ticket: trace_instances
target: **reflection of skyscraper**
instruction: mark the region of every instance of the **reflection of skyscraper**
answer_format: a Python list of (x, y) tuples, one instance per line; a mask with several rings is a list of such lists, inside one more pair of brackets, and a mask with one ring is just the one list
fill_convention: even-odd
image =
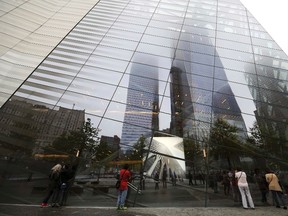
[[(6, 1), (2, 4), (10, 5), (0, 18), (1, 45), (0, 50), (0, 95), (1, 114), (0, 154), (7, 155), (7, 148), (15, 159), (27, 149), (31, 150), (36, 142), (44, 146), (52, 142), (58, 134), (69, 129), (69, 123), (84, 122), (84, 113), (99, 130), (99, 134), (110, 137), (122, 135), (120, 144), (133, 145), (142, 135), (150, 137), (154, 131), (157, 138), (164, 127), (169, 136), (188, 136), (194, 142), (187, 142), (192, 151), (194, 143), (201, 147), (205, 145), (215, 118), (220, 117), (241, 128), (249, 130), (248, 122), (256, 119), (258, 124), (277, 135), (277, 142), (270, 142), (273, 147), (272, 155), (287, 151), (287, 68), (288, 58), (239, 0), (201, 0), (149, 1), (141, 0), (125, 1), (101, 0), (96, 4), (94, 0), (52, 1), (43, 1), (31, 0), (19, 5), (13, 1)], [(43, 173), (42, 165), (34, 162), (30, 154), (25, 154), (26, 160), (19, 159), (13, 166), (20, 169), (19, 175), (23, 175), (26, 165)], [(173, 171), (169, 164), (170, 158), (165, 161), (158, 160), (155, 167)], [(22, 198), (23, 194), (17, 194), (16, 190), (7, 190), (7, 194)], [(151, 166), (160, 154), (155, 152), (149, 159)], [(0, 175), (11, 170), (4, 166), (0, 166)], [(79, 112), (70, 110), (73, 103)], [(204, 170), (203, 163), (194, 169)], [(12, 104), (17, 100), (21, 100), (22, 105)], [(250, 154), (245, 148), (240, 154)], [(268, 134), (269, 138), (274, 140), (274, 134)], [(245, 138), (241, 136), (241, 143), (245, 143)], [(7, 111), (14, 105), (13, 112)], [(75, 117), (68, 121), (70, 114)], [(75, 5), (71, 10), (70, 3)], [(43, 159), (49, 165), (50, 161)]]
[[(285, 61), (285, 54), (280, 50), (274, 50), (270, 52), (266, 49), (262, 48), (260, 51), (258, 47), (257, 52), (260, 52), (255, 61), (257, 63), (256, 72), (258, 74), (257, 78), (254, 74), (248, 73), (246, 74), (246, 78), (250, 87), (249, 88), (255, 102), (256, 109), (255, 112), (255, 116), (257, 120), (257, 124), (262, 128), (262, 132), (273, 136), (273, 143), (266, 143), (268, 149), (273, 149), (282, 154), (288, 146), (288, 126), (287, 122), (288, 116), (287, 105), (288, 107), (287, 88), (287, 72), (288, 64), (286, 59)], [(247, 72), (251, 71), (251, 68), (247, 67)]]
[(158, 75), (157, 71), (153, 70), (145, 70), (145, 67), (137, 66), (132, 66), (130, 74), (127, 97), (127, 101), (122, 132), (121, 140), (121, 144), (128, 145), (132, 145), (136, 143), (139, 138), (143, 135), (149, 134), (151, 133), (151, 129), (158, 130), (158, 111), (159, 107), (158, 88)]
[(171, 134), (181, 137), (183, 137), (184, 136), (183, 131), (187, 131), (187, 127), (190, 125), (186, 122), (189, 122), (189, 118), (194, 115), (192, 104), (192, 99), (190, 93), (190, 86), (187, 80), (187, 73), (186, 71), (182, 71), (182, 69), (176, 67), (172, 67), (171, 70), (171, 88), (170, 86), (171, 92), (171, 126), (170, 131), (171, 129)]

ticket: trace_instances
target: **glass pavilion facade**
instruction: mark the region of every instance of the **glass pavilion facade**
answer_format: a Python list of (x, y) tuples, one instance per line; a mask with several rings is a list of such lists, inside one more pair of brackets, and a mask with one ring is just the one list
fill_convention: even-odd
[[(115, 206), (116, 201), (115, 180), (114, 176), (123, 164), (128, 163), (135, 177), (130, 188), (129, 201), (132, 206), (227, 206), (234, 204), (232, 194), (224, 196), (221, 174), (240, 166), (248, 175), (253, 198), (257, 201), (261, 196), (253, 177), (254, 168), (262, 170), (269, 168), (277, 171), (284, 186), (288, 186), (287, 170), (288, 142), (288, 57), (239, 0), (141, 0), (33, 1), (15, 1), (1, 0), (0, 15), (0, 69), (0, 191), (1, 203), (40, 203), (45, 195), (49, 170), (57, 163), (70, 164), (76, 171), (69, 193), (68, 205), (85, 205), (92, 200), (93, 205)], [(154, 176), (157, 171), (160, 175), (160, 182), (167, 176), (167, 187), (154, 188)]]

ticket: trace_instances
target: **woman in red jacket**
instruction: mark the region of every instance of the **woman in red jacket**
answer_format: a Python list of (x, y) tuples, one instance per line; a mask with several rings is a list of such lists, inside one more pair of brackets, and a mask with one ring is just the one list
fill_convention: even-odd
[(120, 174), (119, 178), (121, 182), (120, 181), (120, 186), (118, 190), (117, 207), (118, 210), (125, 210), (128, 208), (124, 206), (127, 195), (128, 189), (128, 183), (131, 177), (131, 172), (127, 169), (129, 168), (128, 164), (125, 164), (121, 170), (120, 169)]

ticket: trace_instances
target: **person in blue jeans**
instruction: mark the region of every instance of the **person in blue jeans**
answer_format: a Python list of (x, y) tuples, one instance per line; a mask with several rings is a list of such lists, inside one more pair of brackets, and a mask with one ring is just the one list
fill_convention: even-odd
[(127, 164), (126, 163), (120, 171), (119, 180), (120, 178), (120, 186), (118, 190), (117, 207), (118, 210), (125, 210), (128, 208), (124, 206), (125, 204), (126, 199), (128, 191), (128, 182), (130, 181), (131, 177), (131, 173), (129, 170), (129, 165)]

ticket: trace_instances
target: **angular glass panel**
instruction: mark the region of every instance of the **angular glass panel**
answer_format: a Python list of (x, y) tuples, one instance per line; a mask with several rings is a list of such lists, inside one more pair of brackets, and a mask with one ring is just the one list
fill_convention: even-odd
[(68, 108), (73, 108), (77, 110), (85, 110), (85, 113), (93, 115), (102, 117), (104, 113), (108, 106), (109, 101), (99, 98), (72, 92), (66, 91), (61, 98), (57, 104), (58, 106)]
[[(233, 82), (244, 84), (247, 84), (248, 82), (247, 78), (245, 73), (240, 72), (231, 70), (225, 69), (225, 76), (221, 77), (221, 79), (227, 80)], [(219, 78), (217, 74), (221, 74), (223, 70), (222, 68), (215, 68), (215, 76), (216, 75), (219, 80)], [(249, 76), (250, 78), (255, 80), (256, 79), (256, 75), (249, 74)]]
[(203, 54), (197, 53), (181, 50), (177, 50), (176, 53), (176, 58), (180, 60), (190, 61), (193, 62), (202, 64), (209, 65), (213, 66), (214, 64), (214, 57), (210, 55)]
[(224, 32), (238, 34), (248, 36), (250, 35), (250, 33), (248, 29), (244, 29), (233, 26), (229, 26), (220, 24), (217, 25), (217, 29), (218, 31), (222, 31)]
[(249, 62), (254, 63), (254, 59), (252, 54), (250, 53), (241, 52), (233, 50), (220, 48), (217, 48), (217, 53), (221, 59), (222, 57), (226, 58), (230, 58), (234, 60)]
[(149, 23), (149, 26), (157, 28), (161, 28), (171, 30), (178, 30), (180, 31), (182, 27), (180, 24), (169, 22), (155, 20), (151, 20)]
[(50, 59), (61, 60), (69, 62), (71, 62), (79, 64), (84, 64), (88, 58), (89, 56), (89, 55), (85, 53), (81, 53), (69, 52), (63, 50), (55, 49), (49, 56)]
[(42, 103), (52, 104), (56, 104), (57, 102), (64, 92), (64, 90), (58, 89), (53, 88), (49, 86), (45, 86), (34, 83), (27, 81), (26, 81), (24, 85), (20, 86), (22, 87), (14, 94), (17, 96), (25, 98), (28, 98), (32, 100), (38, 101)]
[(149, 20), (147, 19), (142, 18), (138, 17), (134, 17), (121, 15), (116, 19), (119, 21), (124, 23), (128, 23), (137, 24), (145, 26), (149, 23)]
[(141, 43), (138, 46), (136, 51), (139, 52), (145, 53), (153, 55), (157, 55), (170, 58), (173, 58), (173, 52), (171, 52), (171, 48), (164, 47), (153, 45)]
[(245, 14), (244, 16), (231, 13), (227, 13), (219, 11), (218, 12), (217, 16), (220, 17), (227, 19), (235, 20), (245, 22), (247, 22), (247, 18)]
[(0, 92), (9, 94), (13, 94), (15, 90), (22, 82), (22, 80), (20, 80), (12, 78), (0, 76), (1, 83), (0, 88)]
[[(250, 44), (251, 44), (251, 38), (248, 36), (242, 35), (238, 35), (231, 33), (224, 32), (220, 31), (217, 31), (217, 36), (216, 43), (218, 47), (218, 41), (221, 41), (218, 39), (223, 39), (228, 42), (231, 41), (231, 42), (233, 41), (238, 43), (240, 42), (244, 45), (234, 47), (234, 49), (242, 49), (242, 46), (247, 47), (245, 46), (248, 46), (243, 43)], [(225, 42), (220, 43), (222, 44)]]
[[(239, 50), (240, 51), (252, 53), (252, 49), (251, 45), (247, 44), (238, 43), (236, 42), (230, 41), (219, 39), (215, 41), (217, 42), (216, 43), (217, 47), (221, 47), (235, 50)], [(234, 45), (237, 44), (237, 46)], [(231, 38), (231, 35), (230, 36)]]
[[(130, 61), (133, 54), (133, 52), (128, 50), (119, 49), (111, 47), (106, 46), (102, 46), (100, 45), (98, 46), (97, 46), (96, 50), (93, 51), (93, 55), (89, 58), (97, 58), (97, 56), (102, 56), (107, 57), (123, 60)], [(95, 54), (96, 56), (94, 56)]]
[(186, 41), (179, 41), (178, 48), (181, 49), (188, 51), (192, 51), (197, 53), (201, 53), (210, 55), (214, 55), (215, 49), (215, 47), (202, 44), (195, 43), (191, 43)]
[[(166, 69), (162, 68), (160, 68), (153, 66), (143, 64), (139, 64), (134, 62), (133, 63), (129, 63), (129, 66), (127, 67), (126, 74), (130, 74), (136, 71), (138, 71), (140, 72), (136, 74), (139, 76), (141, 76), (148, 77), (146, 76), (145, 76), (145, 72), (155, 73), (155, 77), (161, 81), (162, 81), (166, 82), (169, 76), (170, 72), (170, 68)], [(150, 78), (152, 78), (151, 76)]]
[(87, 95), (94, 96), (107, 99), (109, 100), (112, 96), (116, 88), (117, 87), (112, 85), (88, 80), (79, 78), (75, 78), (69, 87), (68, 90), (71, 91), (84, 94)]
[(116, 47), (116, 48), (128, 50), (134, 51), (137, 46), (138, 43), (134, 41), (121, 39), (120, 38), (104, 37), (100, 44), (106, 46)]
[[(112, 119), (107, 119), (103, 118), (105, 119), (101, 119), (100, 123), (98, 127), (100, 130), (99, 135), (110, 138), (110, 137), (114, 138), (114, 137), (116, 138), (115, 143), (116, 144), (112, 143), (117, 146), (118, 153), (119, 155), (119, 148), (127, 147), (121, 143), (121, 138), (123, 123), (121, 122), (116, 121)], [(93, 116), (91, 116), (91, 117), (93, 121)], [(113, 125), (113, 127), (110, 126)], [(111, 143), (110, 146), (112, 145)], [(90, 117), (89, 115), (88, 117)]]
[(108, 107), (106, 111), (104, 116), (105, 118), (114, 120), (119, 122), (123, 122), (124, 120), (125, 112), (126, 108), (126, 104), (117, 103), (115, 102), (111, 102)]
[[(107, 70), (100, 68), (88, 66), (84, 66), (81, 70), (77, 76), (77, 77), (87, 79), (105, 83), (108, 83), (114, 85), (118, 85), (123, 74), (121, 73), (109, 70)], [(113, 77), (113, 79), (110, 78)]]
[(233, 26), (241, 28), (248, 29), (248, 23), (244, 22), (240, 22), (236, 20), (226, 19), (224, 19), (220, 17), (217, 20), (217, 22), (224, 25)]
[(119, 38), (124, 39), (135, 41), (139, 41), (141, 38), (142, 34), (140, 33), (133, 32), (123, 31), (116, 29), (110, 29), (107, 34), (106, 36), (111, 37)]
[(236, 70), (245, 72), (250, 73), (255, 73), (255, 65), (251, 63), (247, 62), (242, 62), (234, 60), (223, 58), (219, 59), (219, 57), (215, 57), (215, 65), (218, 67), (224, 67), (226, 69)]
[(252, 37), (252, 41), (253, 45), (267, 47), (267, 48), (281, 50), (281, 49), (278, 44), (271, 40), (270, 42), (270, 40), (266, 40), (258, 38), (256, 38)]
[(146, 64), (152, 66), (166, 68), (170, 69), (171, 64), (172, 60), (172, 59), (164, 57), (156, 56), (135, 52), (134, 56), (132, 60), (133, 64), (134, 62), (137, 63)]
[(101, 56), (92, 55), (86, 63), (86, 65), (93, 66), (95, 66), (103, 68), (109, 70), (119, 71), (120, 72), (124, 72), (129, 62), (115, 59), (114, 58), (112, 62), (111, 59), (112, 58), (109, 58)]
[(124, 31), (128, 31), (135, 32), (143, 34), (145, 30), (146, 26), (139, 25), (127, 23), (117, 22), (115, 22), (112, 27), (112, 29), (118, 29)]
[(69, 76), (65, 75), (60, 75), (52, 72), (52, 73), (47, 72), (49, 71), (45, 71), (45, 73), (43, 73), (40, 71), (36, 71), (29, 77), (28, 81), (39, 84), (54, 87), (60, 89), (64, 89), (64, 90), (69, 86), (72, 81), (74, 77)]
[(193, 34), (202, 35), (211, 37), (215, 37), (215, 31), (214, 31), (212, 26), (206, 26), (210, 28), (208, 29), (209, 28), (205, 28), (190, 26), (185, 26), (184, 25), (183, 30), (185, 30), (185, 32)]
[(176, 30), (175, 31), (173, 30), (169, 30), (159, 29), (152, 27), (147, 27), (146, 31), (145, 32), (146, 34), (151, 35), (162, 37), (165, 37), (174, 39), (178, 40), (180, 32)]

